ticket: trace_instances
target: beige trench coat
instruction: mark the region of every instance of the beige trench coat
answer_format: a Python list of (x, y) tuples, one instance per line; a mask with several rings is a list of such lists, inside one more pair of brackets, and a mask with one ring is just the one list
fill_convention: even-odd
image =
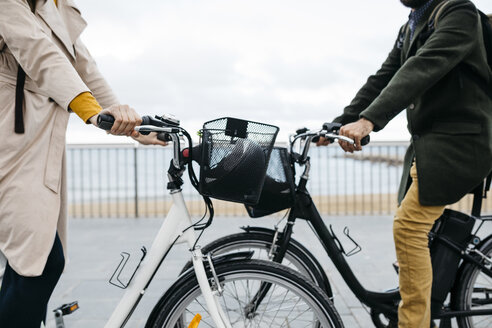
[[(0, 231), (0, 250), (16, 272), (24, 276), (37, 276), (42, 274), (57, 231), (66, 254), (67, 223), (65, 157), (65, 136), (69, 114), (69, 103), (82, 92), (91, 91), (102, 106), (107, 107), (118, 102), (111, 89), (99, 72), (92, 58), (79, 37), (86, 24), (72, 0), (58, 0), (58, 9), (53, 0), (37, 0), (35, 16), (25, 0), (0, 0)], [(24, 114), (25, 134), (14, 134), (14, 114), (16, 75), (19, 62), (26, 73)]]

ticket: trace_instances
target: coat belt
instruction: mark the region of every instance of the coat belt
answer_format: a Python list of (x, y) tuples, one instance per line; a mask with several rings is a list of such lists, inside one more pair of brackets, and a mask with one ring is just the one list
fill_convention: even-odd
[[(8, 71), (2, 71), (0, 67), (0, 82), (7, 83), (12, 85), (15, 86), (17, 81), (17, 77), (14, 72)], [(50, 96), (44, 91), (39, 88), (35, 83), (35, 82), (28, 78), (26, 78), (24, 86), (24, 89), (37, 94), (40, 94), (49, 98)]]
[(24, 115), (23, 111), (24, 107), (24, 90), (26, 89), (30, 91), (35, 93), (44, 95), (48, 97), (46, 93), (42, 92), (35, 84), (32, 80), (26, 81), (26, 74), (19, 64), (18, 69), (17, 76), (15, 77), (4, 72), (0, 72), (0, 82), (3, 82), (15, 85), (16, 86), (15, 95), (15, 118), (14, 129), (15, 133), (19, 134), (23, 134), (25, 130), (24, 127)]
[(23, 112), (24, 94), (24, 89), (26, 74), (19, 64), (18, 68), (16, 88), (15, 95), (15, 120), (14, 129), (15, 133), (20, 134), (24, 134), (24, 116)]

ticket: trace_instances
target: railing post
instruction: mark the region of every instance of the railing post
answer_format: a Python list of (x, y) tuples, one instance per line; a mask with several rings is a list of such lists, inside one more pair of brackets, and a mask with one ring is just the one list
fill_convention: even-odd
[(135, 191), (134, 189), (135, 195), (135, 217), (138, 218), (139, 216), (138, 197), (138, 174), (137, 149), (137, 145), (135, 145), (134, 148), (134, 179)]

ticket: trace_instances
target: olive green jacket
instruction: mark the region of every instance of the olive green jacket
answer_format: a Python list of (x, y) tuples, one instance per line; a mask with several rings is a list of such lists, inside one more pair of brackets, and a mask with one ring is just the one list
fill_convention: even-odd
[(469, 0), (450, 0), (440, 16), (433, 33), (428, 33), (428, 19), (436, 6), (444, 0), (435, 0), (419, 23), (411, 40), (406, 24), (402, 27), (394, 47), (378, 72), (369, 78), (351, 103), (335, 121), (346, 124), (363, 117), (373, 122), (377, 131), (381, 129), (402, 110), (406, 109), (409, 131), (412, 136), (410, 146), (405, 157), (403, 174), (398, 197), (400, 203), (412, 181), (409, 175), (410, 166), (415, 158), (419, 179), (419, 198), (422, 205), (444, 205), (456, 202), (481, 182), (492, 170), (492, 101), (484, 88), (491, 88), (492, 73), (487, 65), (481, 27), (475, 6)]

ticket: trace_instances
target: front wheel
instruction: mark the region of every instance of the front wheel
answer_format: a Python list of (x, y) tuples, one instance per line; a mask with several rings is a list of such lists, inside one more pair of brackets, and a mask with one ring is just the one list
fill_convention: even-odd
[[(260, 327), (268, 328), (283, 327), (343, 327), (341, 320), (331, 302), (321, 289), (305, 279), (296, 272), (279, 264), (260, 260), (246, 260), (225, 262), (215, 266), (216, 272), (224, 291), (219, 301), (233, 328)], [(216, 327), (207, 310), (206, 305), (193, 270), (187, 270), (164, 295), (153, 310), (145, 327), (150, 328), (186, 328), (197, 313), (203, 317), (199, 327)], [(270, 285), (268, 292), (258, 305), (253, 303), (258, 290), (266, 284)], [(256, 309), (252, 313), (251, 308)]]
[[(247, 251), (254, 251), (254, 259), (271, 261), (280, 246), (277, 243), (272, 250), (274, 230), (270, 233), (266, 233), (246, 232), (229, 235), (218, 239), (208, 244), (202, 248), (203, 253), (212, 253), (214, 256)], [(286, 266), (296, 271), (298, 271), (317, 285), (321, 287), (330, 298), (333, 295), (329, 281), (321, 266), (314, 255), (300, 243), (293, 238), (290, 238), (286, 251), (281, 263)], [(281, 233), (278, 238), (283, 238)], [(191, 266), (191, 262), (187, 265)]]
[[(492, 310), (492, 278), (486, 274), (477, 266), (471, 263), (467, 263), (463, 269), (457, 292), (457, 298), (455, 306), (458, 310)], [(488, 328), (492, 327), (492, 315), (488, 315), (468, 317), (457, 317), (459, 328)], [(492, 270), (492, 263), (490, 260), (492, 257), (492, 238), (480, 248), (481, 253), (488, 257), (489, 261), (483, 259), (482, 261), (489, 270)]]

